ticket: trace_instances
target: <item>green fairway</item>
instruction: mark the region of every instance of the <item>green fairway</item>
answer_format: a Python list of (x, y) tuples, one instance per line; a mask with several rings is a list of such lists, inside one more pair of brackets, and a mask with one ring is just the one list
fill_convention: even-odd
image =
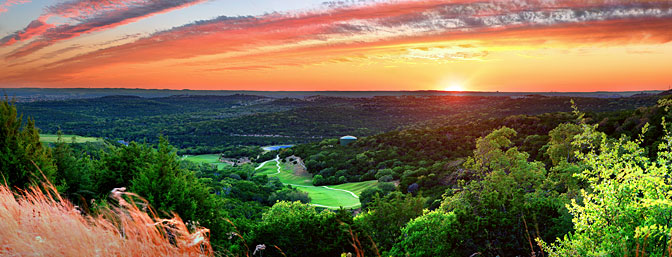
[[(75, 140), (75, 143), (100, 142), (104, 142), (101, 138), (91, 137), (85, 137), (74, 135), (67, 135), (63, 134), (62, 138), (65, 143), (71, 143), (74, 136)], [(53, 143), (57, 142), (58, 136), (59, 135), (51, 134), (40, 134), (40, 141), (44, 143)]]
[(187, 155), (182, 157), (183, 160), (186, 160), (191, 161), (197, 163), (205, 163), (215, 165), (220, 169), (228, 164), (221, 162), (219, 162), (219, 154), (204, 154), (200, 155)]
[(362, 192), (363, 191), (368, 188), (375, 187), (378, 183), (378, 181), (374, 180), (370, 180), (372, 181), (367, 181), (357, 182), (347, 183), (338, 185), (334, 185), (328, 186), (329, 188), (340, 189), (350, 191), (354, 193), (359, 196)]
[(295, 175), (290, 171), (283, 165), (280, 165), (281, 169), (280, 173), (277, 172), (278, 168), (276, 161), (269, 161), (264, 164), (261, 168), (257, 169), (257, 174), (275, 176), (279, 178), (282, 183), (289, 184), (304, 186), (309, 186), (313, 187), (311, 178), (306, 176), (299, 176)]
[(364, 189), (377, 185), (377, 181), (352, 182), (339, 185), (323, 186), (312, 186), (312, 179), (308, 176), (297, 176), (283, 164), (279, 164), (280, 172), (278, 172), (278, 165), (277, 161), (273, 160), (265, 163), (257, 168), (257, 174), (278, 177), (282, 183), (293, 186), (300, 190), (308, 193), (311, 199), (311, 204), (315, 206), (336, 209), (342, 207), (350, 209), (359, 208), (361, 205), (358, 197)]

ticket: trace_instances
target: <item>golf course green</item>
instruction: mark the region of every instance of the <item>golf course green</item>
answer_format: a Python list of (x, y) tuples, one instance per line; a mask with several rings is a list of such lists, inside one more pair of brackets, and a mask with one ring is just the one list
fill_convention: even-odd
[(187, 160), (198, 163), (205, 163), (209, 164), (216, 165), (218, 169), (220, 169), (225, 166), (230, 165), (219, 161), (220, 155), (218, 154), (203, 154), (201, 155), (186, 155), (182, 157), (183, 160)]
[(332, 209), (336, 209), (341, 207), (349, 209), (360, 208), (359, 196), (364, 189), (375, 186), (378, 182), (376, 181), (351, 182), (338, 185), (322, 186), (313, 186), (311, 177), (295, 175), (292, 171), (279, 162), (277, 158), (263, 163), (256, 168), (258, 174), (278, 177), (282, 183), (296, 187), (297, 189), (308, 193), (311, 199), (310, 205)]

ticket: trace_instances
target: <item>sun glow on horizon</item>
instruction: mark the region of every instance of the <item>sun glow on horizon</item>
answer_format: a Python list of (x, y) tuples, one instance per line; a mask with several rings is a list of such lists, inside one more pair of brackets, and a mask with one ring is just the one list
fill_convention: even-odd
[(448, 91), (459, 92), (466, 91), (466, 89), (464, 85), (459, 83), (453, 83), (448, 86), (444, 88), (444, 91)]

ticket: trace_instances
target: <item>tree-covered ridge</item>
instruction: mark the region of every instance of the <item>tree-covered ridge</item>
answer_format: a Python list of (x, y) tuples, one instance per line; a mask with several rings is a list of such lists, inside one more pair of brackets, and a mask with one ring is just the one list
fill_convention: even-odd
[[(522, 114), (535, 115), (569, 110), (570, 98), (533, 96), (519, 98), (472, 96), (384, 96), (367, 98), (325, 97), (309, 97), (304, 99), (284, 98), (280, 99), (247, 95), (213, 96), (180, 96), (145, 98), (134, 96), (111, 96), (89, 99), (19, 103), (22, 112), (35, 118), (43, 132), (55, 134), (59, 129), (65, 133), (118, 140), (157, 143), (158, 136), (163, 135), (176, 145), (180, 153), (192, 154), (221, 152), (226, 146), (291, 144), (313, 142), (344, 135), (368, 136), (414, 126), (419, 128), (444, 126), (448, 124), (458, 125), (476, 121)], [(605, 111), (624, 110), (653, 105), (658, 97), (605, 98), (577, 98), (577, 105), (585, 111)]]

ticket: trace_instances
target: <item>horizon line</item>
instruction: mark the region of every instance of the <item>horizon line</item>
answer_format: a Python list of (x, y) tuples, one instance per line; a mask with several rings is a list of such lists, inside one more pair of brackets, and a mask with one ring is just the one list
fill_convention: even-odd
[(297, 93), (302, 92), (427, 92), (450, 93), (622, 93), (645, 92), (662, 92), (670, 90), (654, 89), (633, 90), (619, 91), (541, 91), (487, 91), (471, 90), (457, 91), (435, 90), (430, 89), (422, 90), (313, 90), (315, 91), (307, 90), (262, 90), (240, 89), (179, 89), (157, 88), (125, 88), (121, 87), (117, 88), (111, 87), (97, 88), (75, 87), (9, 87), (5, 88), (1, 88), (2, 90), (9, 89), (36, 89), (75, 90), (148, 90), (171, 91), (215, 91), (244, 92), (286, 92), (290, 93), (295, 92)]

